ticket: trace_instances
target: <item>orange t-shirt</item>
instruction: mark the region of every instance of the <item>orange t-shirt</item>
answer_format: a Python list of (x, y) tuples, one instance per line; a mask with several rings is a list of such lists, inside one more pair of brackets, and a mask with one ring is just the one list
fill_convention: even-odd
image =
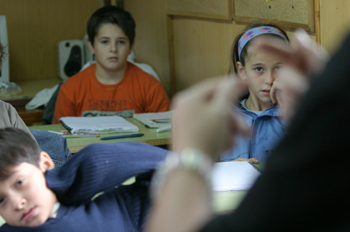
[(95, 76), (96, 64), (91, 65), (86, 69), (71, 77), (61, 86), (56, 103), (53, 119), (53, 124), (59, 123), (59, 118), (67, 116), (95, 116), (110, 115), (109, 112), (130, 111), (134, 110), (136, 113), (159, 112), (169, 111), (170, 107), (170, 101), (160, 81), (131, 63), (128, 62), (126, 71), (123, 79), (118, 83), (114, 85), (105, 85), (100, 83)]

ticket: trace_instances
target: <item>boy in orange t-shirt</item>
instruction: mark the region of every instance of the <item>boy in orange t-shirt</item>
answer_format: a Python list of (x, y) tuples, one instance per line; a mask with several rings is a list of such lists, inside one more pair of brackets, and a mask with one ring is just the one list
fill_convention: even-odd
[(53, 123), (59, 123), (60, 118), (66, 116), (96, 116), (119, 115), (127, 110), (136, 113), (159, 112), (169, 111), (170, 107), (170, 101), (161, 83), (151, 75), (146, 73), (136, 66), (126, 61), (127, 57), (131, 52), (134, 46), (135, 28), (135, 23), (131, 15), (127, 12), (115, 6), (106, 6), (95, 11), (88, 21), (87, 28), (89, 38), (88, 43), (91, 52), (95, 55), (96, 63), (67, 80), (61, 87), (57, 100), (53, 119)]

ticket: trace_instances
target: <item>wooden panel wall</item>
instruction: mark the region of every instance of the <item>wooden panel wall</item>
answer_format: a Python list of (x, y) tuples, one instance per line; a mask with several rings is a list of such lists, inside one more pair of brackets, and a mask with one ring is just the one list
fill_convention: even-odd
[[(176, 90), (180, 91), (202, 80), (215, 76), (220, 76), (227, 75), (229, 69), (231, 48), (234, 38), (244, 29), (246, 25), (236, 23), (232, 21), (230, 22), (207, 20), (192, 18), (175, 18), (173, 21), (174, 27), (174, 44), (175, 56), (176, 78)], [(291, 37), (293, 33), (287, 30), (288, 35)]]
[(201, 80), (214, 76), (225, 75), (228, 71), (230, 62), (229, 61), (231, 45), (234, 37), (246, 26), (242, 25), (233, 25), (232, 22), (227, 22), (190, 18), (181, 18), (177, 17), (173, 19), (175, 64), (176, 70), (176, 91), (182, 90)]
[(186, 16), (217, 19), (228, 20), (232, 20), (232, 0), (218, 0), (214, 1), (210, 0), (190, 0), (192, 1), (184, 0), (167, 0), (167, 13), (171, 15), (182, 16)]
[(160, 79), (168, 94), (170, 94), (170, 71), (167, 30), (166, 0), (126, 0), (124, 3), (124, 9), (130, 12), (133, 16), (136, 22), (136, 34), (134, 50), (137, 62), (150, 64), (155, 69)]
[(295, 28), (299, 28), (301, 27), (311, 32), (315, 32), (314, 27), (314, 0), (292, 0), (294, 1), (286, 0), (272, 1), (250, 0), (249, 1), (243, 0), (234, 0), (234, 19), (239, 22), (249, 23), (252, 19), (257, 18), (261, 20), (273, 22), (283, 22), (284, 27)]
[(341, 43), (345, 35), (349, 34), (350, 24), (350, 0), (320, 0), (320, 23), (321, 27), (320, 31), (321, 33), (321, 43), (331, 54), (335, 51)]
[(8, 32), (10, 60), (10, 81), (17, 81), (58, 78), (56, 43), (61, 40), (72, 39), (82, 39), (86, 32), (86, 24), (89, 17), (99, 6), (98, 0), (15, 0), (0, 0), (0, 15), (6, 15)]
[[(203, 79), (213, 76), (226, 74), (229, 66), (229, 55), (232, 41), (236, 35), (244, 26), (233, 21), (179, 17), (174, 17), (172, 21), (173, 30), (174, 58), (177, 90), (181, 90)], [(135, 19), (137, 24), (136, 46), (135, 50), (138, 60), (149, 64), (157, 70), (163, 84), (169, 93), (171, 88), (170, 83), (170, 72), (167, 27), (166, 0), (127, 0), (125, 3), (125, 9), (131, 12)], [(326, 47), (326, 49), (332, 52), (347, 31), (350, 15), (350, 0), (320, 0), (321, 43)], [(290, 36), (294, 33), (288, 32)], [(315, 39), (315, 35), (311, 36)]]

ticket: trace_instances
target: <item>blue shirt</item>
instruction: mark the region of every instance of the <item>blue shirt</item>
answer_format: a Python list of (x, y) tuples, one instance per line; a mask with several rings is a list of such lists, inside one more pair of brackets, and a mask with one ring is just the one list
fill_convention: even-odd
[(231, 161), (240, 158), (256, 158), (263, 163), (273, 150), (284, 135), (286, 130), (286, 125), (283, 123), (277, 106), (274, 106), (265, 110), (259, 115), (240, 106), (241, 107), (235, 107), (243, 116), (248, 126), (251, 130), (250, 136), (237, 135), (235, 138), (235, 145), (232, 149), (221, 156), (221, 161)]

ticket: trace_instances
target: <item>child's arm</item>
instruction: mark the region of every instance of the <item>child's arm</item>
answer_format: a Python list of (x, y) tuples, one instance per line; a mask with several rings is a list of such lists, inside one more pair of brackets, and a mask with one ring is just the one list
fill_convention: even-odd
[(121, 142), (110, 144), (94, 144), (85, 148), (73, 156), (63, 167), (48, 171), (46, 175), (48, 187), (52, 189), (56, 194), (59, 201), (64, 204), (75, 204), (80, 202), (89, 201), (97, 193), (111, 189), (120, 184), (131, 177), (154, 170), (160, 161), (164, 159), (168, 152), (167, 150), (145, 144), (128, 142)]

